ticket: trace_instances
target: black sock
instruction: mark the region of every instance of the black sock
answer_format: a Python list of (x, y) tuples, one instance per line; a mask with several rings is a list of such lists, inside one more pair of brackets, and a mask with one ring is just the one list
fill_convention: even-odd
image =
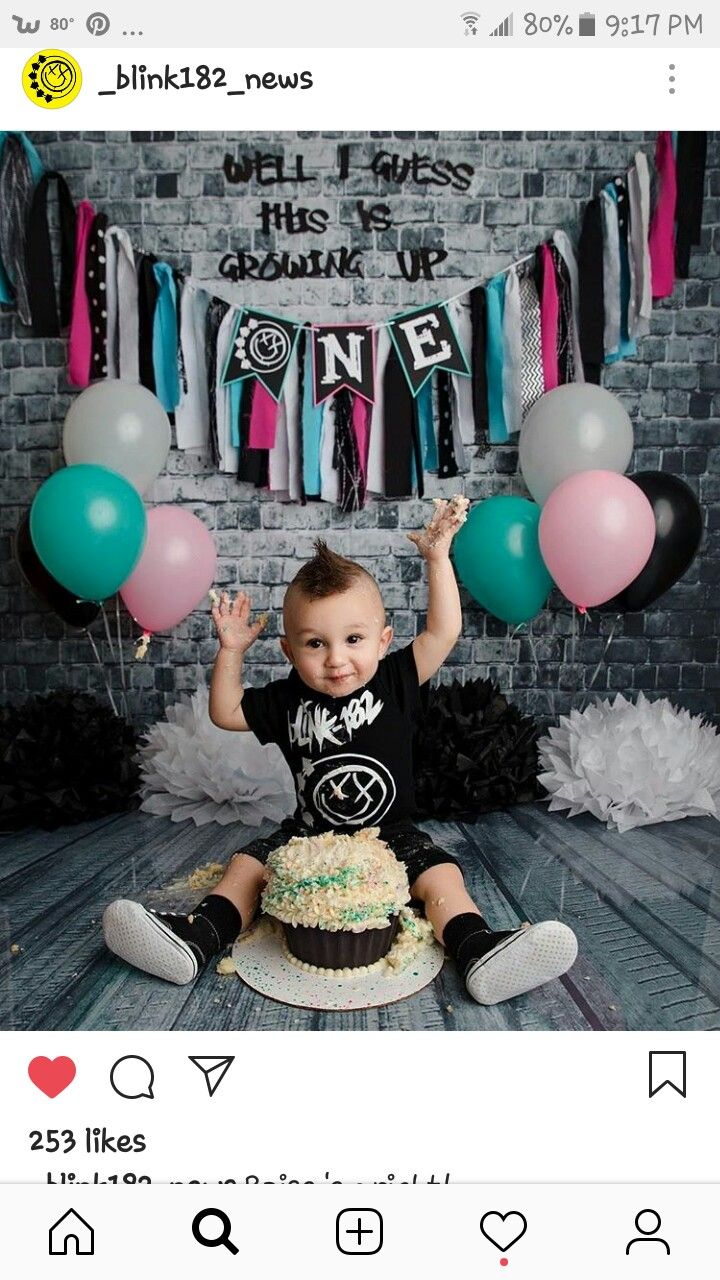
[(483, 957), (514, 930), (493, 932), (481, 915), (467, 912), (454, 917), (444, 926), (443, 941), (445, 947), (454, 958), (463, 976), (472, 962)]
[(156, 913), (172, 930), (183, 941), (194, 951), (200, 964), (207, 964), (212, 957), (236, 939), (242, 928), (241, 914), (230, 900), (219, 894), (209, 894), (187, 915), (160, 912)]

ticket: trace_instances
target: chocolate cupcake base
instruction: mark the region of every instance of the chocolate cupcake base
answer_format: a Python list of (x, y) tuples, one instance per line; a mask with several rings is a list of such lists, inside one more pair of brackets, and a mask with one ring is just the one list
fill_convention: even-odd
[(399, 915), (393, 915), (385, 928), (368, 929), (355, 933), (347, 931), (329, 931), (316, 926), (300, 926), (283, 923), (286, 943), (291, 955), (302, 962), (321, 968), (334, 969), (357, 968), (373, 964), (383, 958), (390, 949), (399, 929)]

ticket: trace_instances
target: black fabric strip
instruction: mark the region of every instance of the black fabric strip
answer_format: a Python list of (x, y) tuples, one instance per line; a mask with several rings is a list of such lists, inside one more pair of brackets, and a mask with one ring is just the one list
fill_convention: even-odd
[(154, 274), (153, 267), (157, 260), (153, 255), (147, 254), (141, 256), (138, 266), (138, 346), (140, 383), (154, 394), (156, 390), (153, 361), (153, 328), (155, 308), (159, 290)]
[(217, 398), (216, 389), (217, 367), (217, 340), (220, 327), (229, 309), (229, 304), (217, 298), (212, 298), (205, 317), (205, 348), (209, 409), (209, 444), (213, 463), (217, 466), (220, 461), (220, 454), (217, 427)]
[[(43, 173), (34, 191), (28, 218), (27, 235), (28, 291), (33, 337), (57, 337), (70, 324), (75, 260), (76, 212), (68, 186), (62, 175), (54, 170)], [(55, 278), (47, 209), (48, 189), (51, 181), (56, 181), (59, 216), (60, 247), (59, 311), (55, 283)]]
[(485, 288), (477, 285), (471, 292), (470, 299), (472, 334), (472, 348), (471, 359), (474, 427), (475, 431), (475, 443), (484, 451), (488, 444), (489, 422), (488, 391), (486, 361), (487, 335), (487, 302)]
[(703, 132), (680, 132), (678, 136), (677, 154), (676, 257), (676, 275), (682, 279), (687, 279), (689, 274), (691, 248), (701, 243), (703, 204), (707, 150), (707, 134)]
[(88, 299), (91, 330), (91, 352), (90, 381), (107, 376), (107, 326), (106, 235), (108, 220), (106, 214), (98, 213), (93, 220), (87, 245), (85, 275), (85, 286)]
[(581, 349), (586, 380), (596, 384), (600, 384), (600, 370), (604, 360), (604, 330), (605, 322), (604, 299), (602, 217), (600, 200), (596, 197), (586, 205), (578, 249), (579, 293), (579, 324)]
[(458, 468), (454, 450), (454, 445), (452, 425), (452, 409), (450, 376), (446, 371), (441, 369), (436, 373), (439, 424), (438, 429), (438, 474), (440, 478), (448, 478), (458, 475)]
[(412, 448), (412, 426), (415, 412), (412, 394), (395, 347), (392, 344), (386, 365), (383, 384), (385, 426), (384, 447), (385, 495), (389, 497), (406, 497), (412, 494), (411, 452)]
[(335, 436), (337, 447), (339, 482), (339, 506), (342, 511), (352, 511), (361, 509), (364, 505), (365, 485), (360, 464), (360, 459), (352, 424), (352, 413), (353, 409), (352, 394), (346, 387), (335, 393)]

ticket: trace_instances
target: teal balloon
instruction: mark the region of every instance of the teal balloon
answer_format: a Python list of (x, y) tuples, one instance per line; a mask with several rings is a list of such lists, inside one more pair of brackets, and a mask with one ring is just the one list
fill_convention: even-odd
[(146, 536), (146, 516), (142, 499), (132, 484), (122, 476), (102, 466), (79, 464), (61, 469), (46, 480), (37, 493), (30, 511), (30, 535), (39, 559), (50, 574), (78, 599), (100, 601), (115, 593), (131, 574), (141, 556)]
[(531, 619), (543, 608), (554, 584), (540, 553), (538, 531), (541, 508), (525, 498), (497, 495), (472, 507), (466, 520), (453, 541), (453, 557), (459, 579), (474, 599), (493, 615), (508, 623), (518, 625)]

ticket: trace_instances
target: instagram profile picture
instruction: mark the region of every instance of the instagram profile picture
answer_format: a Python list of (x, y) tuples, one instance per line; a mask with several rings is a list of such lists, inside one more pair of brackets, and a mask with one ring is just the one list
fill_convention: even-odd
[(22, 74), (23, 89), (30, 100), (43, 108), (54, 109), (66, 106), (76, 98), (82, 88), (82, 76), (80, 67), (76, 60), (65, 51), (54, 49), (45, 49), (33, 55), (25, 64)]

